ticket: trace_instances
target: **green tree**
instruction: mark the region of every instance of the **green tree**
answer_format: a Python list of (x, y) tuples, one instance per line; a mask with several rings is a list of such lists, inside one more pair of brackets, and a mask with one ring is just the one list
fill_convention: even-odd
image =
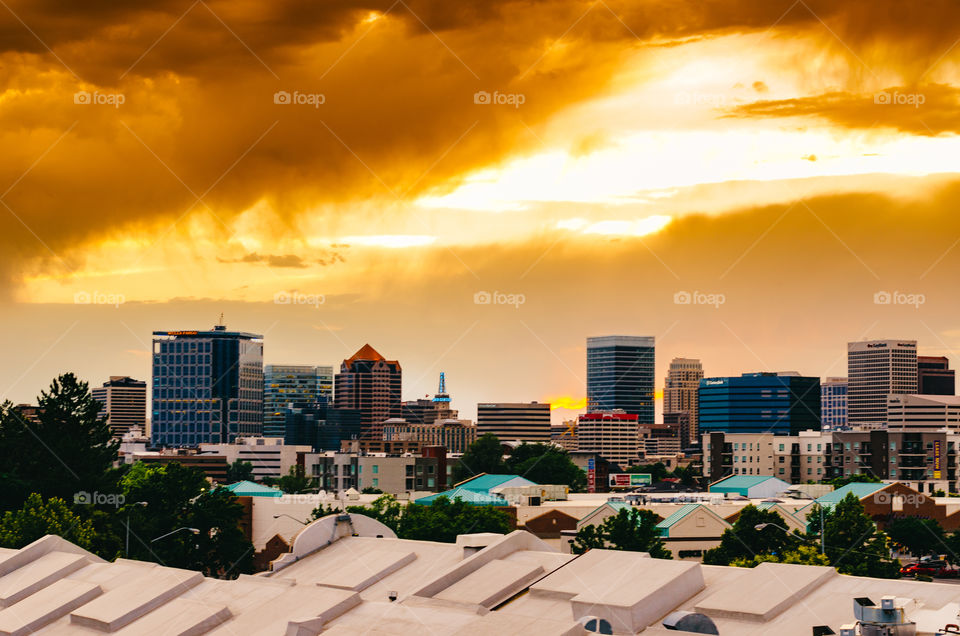
[(398, 532), (400, 519), (403, 512), (401, 505), (392, 494), (384, 494), (373, 501), (369, 508), (362, 506), (348, 506), (345, 510), (349, 513), (358, 514), (362, 514), (373, 518), (387, 526), (396, 533)]
[(486, 532), (505, 534), (511, 531), (511, 519), (504, 511), (488, 506), (474, 506), (458, 498), (452, 501), (445, 497), (439, 497), (430, 505), (408, 504), (399, 519), (397, 534), (399, 538), (406, 539), (454, 543), (459, 534), (482, 533)]
[(499, 440), (495, 435), (488, 433), (479, 438), (466, 449), (459, 461), (454, 467), (453, 472), (454, 484), (473, 476), (482, 473), (493, 474), (502, 474), (506, 472), (506, 466), (503, 460), (503, 452)]
[(111, 467), (116, 459), (119, 442), (113, 439), (105, 417), (100, 415), (101, 404), (92, 397), (87, 383), (81, 382), (70, 372), (53, 380), (49, 389), (38, 397), (38, 422), (30, 421), (8, 401), (0, 405), (0, 446), (4, 451), (2, 473), (4, 488), (0, 490), (0, 503), (4, 510), (18, 509), (30, 493), (38, 493), (44, 498), (58, 497), (70, 503), (77, 492), (115, 493), (115, 482), (111, 483)]
[(856, 473), (849, 475), (835, 478), (827, 483), (832, 485), (834, 489), (838, 489), (850, 483), (879, 483), (882, 481), (872, 474), (864, 473)]
[(586, 490), (586, 476), (583, 470), (576, 466), (570, 459), (566, 450), (552, 445), (539, 443), (535, 444), (523, 443), (514, 449), (511, 455), (507, 458), (505, 472), (520, 475), (538, 484), (561, 484), (568, 485), (571, 490), (578, 491)]
[[(125, 523), (129, 517), (131, 535), (130, 558), (157, 562), (168, 566), (199, 570), (210, 576), (229, 578), (252, 571), (253, 547), (239, 526), (244, 509), (232, 493), (224, 488), (211, 489), (201, 469), (184, 467), (177, 462), (164, 465), (135, 464), (121, 481), (125, 504), (117, 516)], [(182, 530), (162, 539), (156, 538), (181, 528), (197, 529), (197, 533)]]
[(770, 554), (762, 554), (749, 558), (740, 557), (731, 561), (730, 565), (738, 567), (742, 567), (751, 568), (765, 562), (779, 562), (793, 564), (824, 566), (829, 566), (830, 562), (828, 557), (820, 553), (818, 547), (811, 545), (800, 545), (795, 549), (783, 554), (782, 558), (776, 555)]
[[(796, 549), (800, 538), (781, 529), (788, 527), (780, 515), (774, 511), (759, 509), (751, 504), (742, 509), (736, 522), (722, 534), (720, 545), (705, 552), (703, 562), (708, 565), (729, 565), (737, 561), (749, 561), (760, 555), (772, 555), (779, 559), (781, 555)], [(760, 524), (770, 524), (759, 529)]]
[(92, 548), (95, 536), (93, 523), (75, 514), (67, 503), (59, 498), (52, 498), (45, 502), (38, 493), (33, 493), (28, 496), (21, 510), (7, 511), (0, 520), (0, 547), (19, 549), (49, 534), (58, 535), (80, 547), (88, 550)]
[(227, 465), (226, 478), (226, 484), (232, 484), (241, 481), (251, 481), (254, 479), (253, 472), (253, 464), (239, 459)]
[[(824, 529), (823, 536), (826, 552), (831, 564), (842, 574), (880, 578), (897, 578), (899, 574), (899, 562), (889, 557), (888, 538), (884, 533), (879, 531), (870, 517), (865, 514), (863, 506), (858, 498), (852, 493), (848, 493), (844, 498), (824, 513)], [(807, 517), (811, 527), (818, 529), (819, 510), (815, 510)]]
[(294, 494), (314, 492), (318, 489), (318, 482), (316, 478), (307, 476), (304, 466), (298, 464), (290, 467), (288, 474), (276, 479), (265, 480), (271, 485), (277, 485), (283, 493)]
[(657, 526), (661, 518), (650, 510), (632, 507), (620, 509), (617, 514), (606, 518), (599, 526), (585, 526), (578, 531), (571, 546), (572, 553), (580, 554), (595, 548), (642, 552), (648, 552), (652, 558), (672, 559), (670, 551), (665, 548)]
[(782, 562), (792, 564), (827, 566), (831, 565), (828, 557), (824, 554), (821, 554), (818, 547), (811, 545), (800, 545), (794, 550), (785, 554)]
[(943, 528), (936, 520), (913, 517), (896, 518), (887, 525), (885, 531), (893, 543), (902, 547), (905, 551), (918, 558), (926, 555), (939, 553), (945, 551), (946, 541), (946, 536)]
[[(362, 514), (376, 519), (394, 531), (400, 539), (407, 539), (455, 543), (457, 535), (483, 532), (506, 533), (511, 531), (511, 518), (504, 512), (494, 507), (474, 506), (459, 499), (452, 501), (445, 497), (439, 497), (430, 505), (420, 505), (410, 502), (403, 507), (393, 495), (386, 494), (373, 501), (370, 507), (360, 506), (350, 506), (345, 510), (351, 514)], [(318, 509), (314, 511), (315, 519), (323, 515), (325, 511)]]

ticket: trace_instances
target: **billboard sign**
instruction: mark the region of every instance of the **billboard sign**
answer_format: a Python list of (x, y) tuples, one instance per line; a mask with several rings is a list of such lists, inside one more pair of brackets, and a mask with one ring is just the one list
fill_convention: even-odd
[(652, 484), (652, 475), (648, 473), (611, 473), (609, 476), (609, 485), (613, 488), (634, 488)]

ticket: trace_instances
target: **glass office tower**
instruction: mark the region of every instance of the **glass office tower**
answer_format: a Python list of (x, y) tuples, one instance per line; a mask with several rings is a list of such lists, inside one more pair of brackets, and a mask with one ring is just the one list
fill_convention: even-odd
[(605, 336), (587, 338), (587, 412), (605, 412), (621, 409), (626, 413), (638, 415), (638, 425), (654, 424), (655, 358), (655, 342), (653, 337), (624, 336)]
[(157, 331), (153, 333), (153, 382), (151, 439), (154, 446), (195, 446), (202, 443), (233, 443), (238, 436), (256, 436), (262, 433), (263, 409), (263, 341), (261, 335), (228, 331), (221, 324), (208, 331)]

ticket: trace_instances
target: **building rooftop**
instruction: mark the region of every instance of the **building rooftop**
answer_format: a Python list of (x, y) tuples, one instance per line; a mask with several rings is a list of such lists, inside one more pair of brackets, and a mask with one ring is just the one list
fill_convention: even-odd
[(525, 478), (518, 475), (508, 475), (490, 474), (482, 473), (456, 484), (456, 487), (481, 492), (488, 492), (495, 488), (504, 487), (525, 486), (538, 485), (533, 482)]
[(923, 636), (958, 621), (957, 587), (951, 584), (845, 576), (828, 567), (765, 563), (753, 569), (701, 565), (695, 562), (652, 559), (645, 553), (593, 550), (581, 555), (561, 554), (527, 532), (463, 535), (454, 543), (401, 540), (375, 520), (359, 515), (332, 515), (313, 522), (298, 535), (291, 552), (274, 561), (272, 571), (228, 581), (202, 577), (200, 573), (122, 559), (109, 563), (55, 536), (47, 536), (19, 550), (0, 549), (0, 633), (62, 635), (123, 634), (250, 634), (407, 636), (414, 633), (439, 636), (496, 635), (578, 636), (587, 634), (582, 624), (595, 619), (609, 624), (614, 634), (666, 635), (679, 633), (663, 625), (679, 612), (698, 613), (724, 636), (809, 635), (815, 626), (828, 626), (837, 634), (841, 625), (854, 623), (854, 598), (893, 596)]
[(237, 496), (266, 497), (282, 497), (284, 493), (278, 489), (266, 486), (249, 481), (241, 481), (235, 483), (223, 486), (223, 487), (232, 492)]
[[(773, 480), (782, 481), (775, 477), (769, 476), (732, 475), (710, 485), (710, 492), (729, 493), (739, 492), (745, 489), (748, 489), (768, 481)], [(784, 485), (784, 489), (790, 485), (783, 481)]]
[(460, 487), (414, 500), (414, 503), (421, 505), (432, 505), (439, 497), (444, 497), (452, 501), (459, 499), (472, 505), (481, 506), (510, 506), (509, 502), (502, 498), (483, 492)]
[(815, 503), (820, 505), (827, 509), (838, 503), (845, 498), (847, 494), (852, 493), (859, 499), (865, 498), (890, 485), (886, 483), (863, 483), (855, 482), (847, 484), (816, 499), (810, 506)]

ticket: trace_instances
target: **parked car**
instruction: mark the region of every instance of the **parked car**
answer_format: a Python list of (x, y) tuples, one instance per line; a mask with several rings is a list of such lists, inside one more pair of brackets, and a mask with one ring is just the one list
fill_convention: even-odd
[(915, 577), (919, 575), (941, 578), (950, 578), (957, 577), (960, 571), (943, 560), (927, 560), (908, 564), (902, 567), (899, 573), (903, 576), (910, 576)]

